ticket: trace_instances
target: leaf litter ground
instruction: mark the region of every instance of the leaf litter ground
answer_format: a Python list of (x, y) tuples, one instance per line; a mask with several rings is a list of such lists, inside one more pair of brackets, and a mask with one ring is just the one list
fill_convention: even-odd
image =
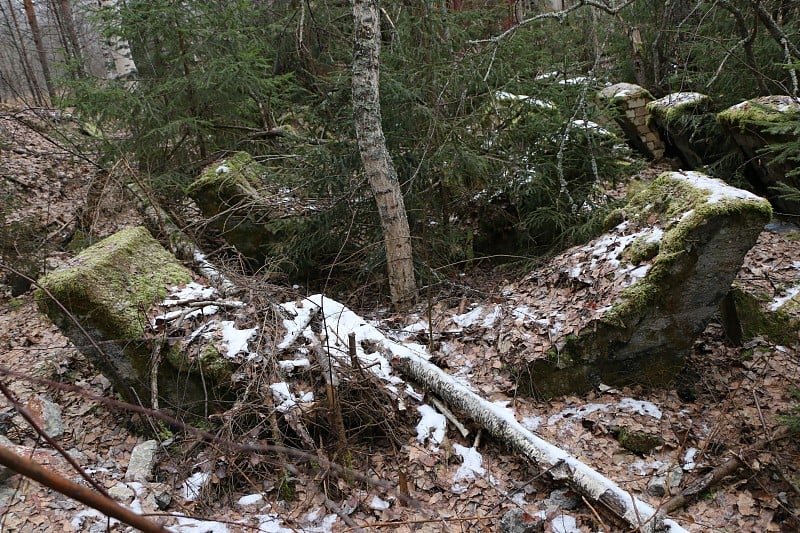
[[(581, 397), (563, 397), (544, 402), (513, 395), (514, 384), (499, 356), (496, 320), (513, 324), (524, 312), (541, 305), (528, 294), (514, 292), (515, 283), (471, 272), (471, 283), (488, 298), (462, 297), (452, 291), (437, 295), (429, 309), (423, 305), (416, 315), (399, 316), (367, 310), (361, 313), (388, 336), (432, 346), (433, 359), (489, 400), (506, 403), (527, 428), (564, 449), (656, 507), (682, 487), (737, 453), (749, 466), (672, 516), (690, 531), (797, 531), (799, 453), (794, 439), (778, 441), (758, 452), (747, 452), (751, 444), (776, 432), (778, 416), (788, 414), (799, 399), (797, 346), (780, 346), (760, 337), (741, 347), (730, 346), (719, 324), (713, 321), (695, 344), (683, 381), (675, 390), (636, 388), (598, 390)], [(18, 379), (7, 383), (22, 403), (44, 396), (60, 406), (65, 431), (59, 442), (102, 485), (115, 491), (122, 503), (145, 512), (159, 512), (154, 497), (168, 492), (174, 498), (167, 512), (214, 520), (202, 523), (186, 518), (162, 518), (179, 531), (344, 531), (350, 529), (326, 505), (326, 498), (365, 530), (430, 531), (494, 531), (504, 512), (517, 507), (541, 517), (550, 531), (618, 531), (575, 494), (549, 484), (535, 469), (455, 412), (471, 433), (464, 438), (448, 423), (440, 436), (429, 430), (444, 422), (435, 415), (424, 419), (410, 401), (397, 446), (382, 440), (351, 442), (353, 464), (366, 473), (400, 488), (403, 482), (421, 507), (404, 505), (389, 491), (337, 478), (319, 479), (319, 472), (305, 468), (296, 469), (294, 501), (281, 500), (277, 487), (259, 481), (215, 501), (194, 500), (184, 489), (195, 464), (216, 457), (188, 440), (180, 448), (186, 457), (163, 457), (157, 469), (157, 482), (132, 483), (123, 481), (133, 447), (144, 440), (124, 413), (113, 412), (73, 392), (53, 391)], [(6, 215), (6, 221), (38, 219), (52, 239), (71, 224), (86, 195), (93, 168), (39, 135), (5, 111), (0, 126), (8, 145), (2, 151), (3, 192), (20, 200)], [(6, 293), (0, 317), (0, 363), (35, 376), (76, 384), (95, 394), (114, 396), (107, 380), (95, 371), (51, 323), (37, 312), (30, 292), (13, 299)], [(124, 531), (78, 503), (7, 472), (0, 491), (3, 531)], [(766, 230), (747, 257), (738, 279), (779, 298), (799, 283), (800, 234), (795, 227)], [(80, 479), (67, 463), (33, 434), (5, 403), (0, 426), (14, 448), (72, 480)], [(94, 229), (99, 238), (141, 221), (133, 210), (122, 210), (122, 188), (112, 182), (104, 192)], [(622, 428), (658, 438), (659, 445), (650, 452), (637, 454), (624, 449), (617, 439)], [(678, 472), (679, 484), (662, 496), (648, 496), (647, 486), (659, 473)], [(53, 249), (43, 258), (52, 269), (71, 253)], [(290, 385), (295, 390), (314, 388), (301, 371)], [(567, 326), (582, 309), (562, 310), (558, 320)], [(34, 123), (44, 119), (29, 113), (22, 118)]]

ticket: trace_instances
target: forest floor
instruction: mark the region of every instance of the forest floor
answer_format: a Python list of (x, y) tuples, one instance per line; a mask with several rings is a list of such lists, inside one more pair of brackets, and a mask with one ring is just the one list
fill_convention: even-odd
[[(525, 427), (565, 450), (656, 508), (734, 456), (746, 465), (669, 516), (690, 531), (799, 531), (800, 523), (800, 449), (796, 438), (773, 438), (780, 430), (779, 416), (791, 413), (800, 401), (800, 353), (797, 346), (781, 346), (764, 337), (737, 347), (728, 343), (718, 322), (712, 321), (695, 344), (685, 372), (689, 388), (633, 388), (600, 390), (581, 396), (544, 401), (507, 395), (512, 388), (493, 351), (490, 327), (468, 315), (477, 308), (502, 304), (506, 290), (525, 273), (467, 273), (458, 284), (473, 284), (469, 297), (454, 290), (431, 297), (436, 304), (399, 317), (376, 309), (353, 309), (393, 336), (416, 331), (421, 321), (436, 324), (438, 355), (447, 371), (470, 383), (483, 397), (511, 408)], [(100, 484), (123, 504), (173, 527), (175, 531), (353, 531), (353, 524), (366, 531), (498, 531), (501, 516), (516, 507), (540, 520), (543, 532), (626, 531), (575, 493), (553, 483), (504, 444), (482, 433), (467, 419), (461, 420), (471, 432), (464, 438), (452, 427), (442, 436), (428, 438), (415, 405), (398, 415), (392, 436), (351, 435), (349, 460), (356, 470), (409, 494), (419, 505), (404, 505), (390, 489), (331, 475), (298, 461), (293, 468), (291, 499), (267, 476), (255, 457), (236, 473), (219, 474), (226, 451), (203, 444), (191, 436), (178, 435), (157, 464), (154, 482), (124, 480), (133, 447), (147, 439), (128, 413), (109, 408), (74, 390), (58, 390), (33, 381), (5, 376), (2, 380), (16, 399), (35, 411), (39, 397), (59, 405), (65, 432), (56, 441)], [(33, 268), (28, 261), (11, 260), (12, 250), (34, 258), (33, 264), (52, 270), (75, 253), (52, 245), (74, 226), (97, 170), (48, 129), (49, 139), (23, 123), (43, 125), (35, 113), (0, 110), (0, 191), (3, 195), (3, 262), (18, 268)], [(110, 384), (36, 307), (32, 290), (12, 298), (9, 286), (0, 286), (0, 364), (29, 376), (73, 384), (92, 394), (114, 398)], [(46, 487), (4, 470), (0, 474), (0, 531), (126, 531), (130, 529)], [(748, 255), (738, 279), (775, 287), (800, 284), (800, 230), (791, 226), (771, 226)], [(6, 397), (0, 416), (3, 444), (77, 483), (81, 481), (74, 469), (21, 420)], [(91, 229), (98, 238), (142, 222), (120, 184), (111, 179), (102, 193)], [(633, 453), (619, 444), (620, 428), (636, 429), (658, 438), (659, 445), (646, 453)], [(217, 488), (194, 494), (185, 481), (205, 463), (213, 462), (212, 479)], [(664, 473), (672, 473), (664, 495), (648, 484)]]

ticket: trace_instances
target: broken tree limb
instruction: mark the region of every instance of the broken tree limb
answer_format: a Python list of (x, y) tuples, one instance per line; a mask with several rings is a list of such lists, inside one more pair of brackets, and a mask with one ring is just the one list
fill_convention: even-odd
[(0, 446), (0, 464), (64, 495), (78, 501), (126, 524), (148, 533), (169, 533), (168, 529), (141, 516), (128, 509), (121, 506), (114, 501), (84, 486), (79, 485), (13, 452), (4, 446)]
[(562, 481), (587, 498), (597, 503), (617, 518), (635, 529), (646, 532), (661, 532), (679, 533), (687, 531), (673, 521), (662, 516), (650, 505), (622, 489), (615, 483), (558, 447), (545, 441), (523, 427), (512, 415), (474, 393), (454, 378), (415, 354), (408, 352), (404, 354), (395, 354), (399, 359), (401, 371), (419, 383), (424, 385), (452, 406), (456, 407), (468, 414), (497, 438), (508, 444), (542, 469), (547, 469), (555, 480)]
[(688, 485), (681, 493), (676, 495), (666, 502), (663, 507), (668, 513), (681, 508), (695, 500), (698, 496), (704, 493), (727, 477), (732, 475), (747, 464), (744, 459), (747, 454), (765, 448), (775, 441), (785, 438), (791, 435), (789, 428), (785, 426), (778, 430), (772, 438), (760, 440), (743, 453), (733, 456), (720, 465)]

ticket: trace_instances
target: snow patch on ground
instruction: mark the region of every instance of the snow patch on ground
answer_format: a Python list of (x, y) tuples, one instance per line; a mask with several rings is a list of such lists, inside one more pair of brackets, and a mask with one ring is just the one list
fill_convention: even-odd
[(453, 316), (452, 319), (455, 324), (462, 328), (466, 328), (476, 323), (482, 316), (483, 312), (483, 307), (479, 306), (474, 309), (464, 314), (458, 315)]
[(437, 448), (442, 442), (444, 438), (446, 430), (446, 418), (426, 403), (417, 407), (417, 410), (420, 414), (422, 418), (416, 427), (417, 433), (417, 440), (423, 444), (429, 439), (433, 447)]
[(195, 282), (190, 282), (182, 288), (178, 286), (174, 286), (170, 288), (170, 296), (162, 302), (163, 305), (168, 306), (180, 305), (194, 301), (207, 300), (215, 294), (216, 290), (212, 287), (208, 287)]
[(473, 447), (468, 448), (458, 444), (453, 445), (455, 453), (462, 458), (462, 462), (453, 478), (453, 484), (450, 490), (455, 494), (460, 494), (467, 490), (467, 486), (461, 483), (474, 480), (485, 475), (485, 470), (482, 466), (482, 455)]
[(785, 295), (775, 298), (772, 302), (770, 306), (770, 311), (776, 311), (787, 302), (796, 296), (800, 291), (800, 286), (796, 286), (791, 288), (787, 290)]
[(222, 321), (221, 325), (223, 341), (227, 346), (227, 350), (226, 357), (233, 360), (237, 354), (248, 351), (247, 341), (256, 333), (257, 328), (253, 328), (240, 330), (236, 329), (234, 321)]
[(255, 493), (257, 494), (252, 494), (243, 496), (237, 500), (237, 504), (242, 506), (246, 506), (255, 504), (260, 502), (264, 500), (263, 494)]
[(181, 495), (185, 501), (190, 502), (197, 501), (200, 495), (201, 490), (210, 477), (210, 473), (204, 472), (196, 472), (189, 477), (183, 484), (180, 490)]
[(219, 522), (194, 519), (193, 518), (177, 517), (177, 525), (167, 529), (176, 533), (228, 533), (228, 529), (227, 525)]
[(578, 528), (576, 519), (570, 515), (560, 514), (551, 520), (551, 525), (553, 533), (579, 533), (582, 531)]

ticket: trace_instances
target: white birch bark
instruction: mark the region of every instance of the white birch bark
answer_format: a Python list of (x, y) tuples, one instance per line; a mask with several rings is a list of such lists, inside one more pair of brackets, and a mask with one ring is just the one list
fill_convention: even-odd
[(685, 529), (672, 520), (663, 518), (652, 506), (624, 490), (615, 483), (565, 451), (545, 441), (526, 429), (511, 415), (504, 412), (495, 405), (479, 396), (437, 367), (420, 357), (409, 352), (393, 354), (399, 358), (402, 371), (412, 379), (424, 385), (451, 405), (465, 412), (494, 436), (512, 447), (537, 465), (540, 470), (547, 470), (554, 479), (564, 482), (592, 501), (600, 504), (615, 516), (629, 524), (635, 531), (654, 532), (685, 533)]
[(111, 15), (110, 19), (115, 21), (114, 28), (116, 29), (106, 38), (105, 42), (107, 49), (108, 59), (107, 74), (109, 79), (118, 80), (122, 81), (125, 85), (129, 89), (134, 87), (138, 76), (138, 70), (134, 61), (129, 42), (122, 35), (121, 28), (118, 27), (118, 11), (117, 0), (99, 0), (100, 10), (107, 10)]
[(352, 0), (355, 28), (355, 38), (352, 71), (352, 97), (355, 119), (355, 126), (362, 162), (377, 205), (382, 226), (387, 260), (387, 272), (392, 302), (396, 308), (403, 309), (412, 303), (416, 297), (416, 284), (414, 275), (411, 239), (403, 198), (396, 172), (388, 152), (382, 127), (379, 91), (379, 78), (380, 32), (377, 0)]

